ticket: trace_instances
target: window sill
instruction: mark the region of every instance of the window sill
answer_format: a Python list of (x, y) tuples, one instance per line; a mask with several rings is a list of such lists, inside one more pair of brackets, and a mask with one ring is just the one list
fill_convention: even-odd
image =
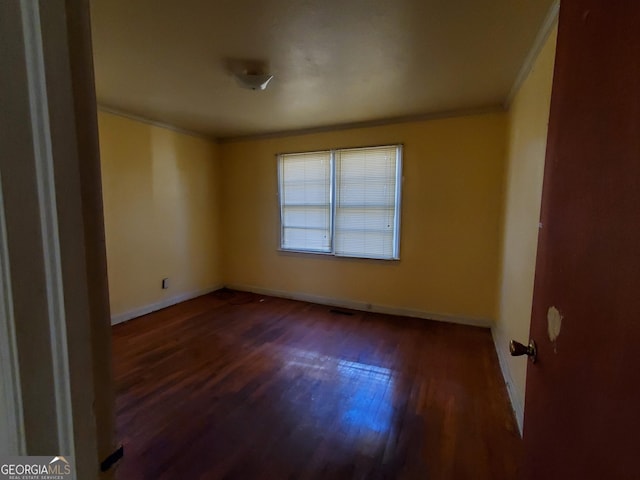
[(361, 256), (341, 255), (330, 252), (313, 251), (297, 250), (278, 248), (276, 252), (283, 254), (290, 254), (294, 256), (302, 255), (303, 256), (310, 256), (327, 257), (339, 259), (357, 260), (364, 261), (393, 262), (400, 262), (400, 258), (391, 258), (369, 257)]

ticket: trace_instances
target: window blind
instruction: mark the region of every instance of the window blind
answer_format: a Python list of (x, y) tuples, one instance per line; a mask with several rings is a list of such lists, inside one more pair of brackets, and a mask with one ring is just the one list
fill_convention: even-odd
[(281, 226), (281, 249), (304, 252), (327, 253), (343, 256), (382, 259), (399, 259), (399, 221), (402, 145), (390, 146), (358, 148), (278, 155), (278, 166)]
[(377, 147), (339, 150), (335, 152), (336, 199), (335, 204), (335, 253), (339, 255), (373, 258), (398, 258), (399, 196), (399, 183), (398, 185), (400, 155), (399, 146)]
[(331, 217), (332, 213), (331, 166), (331, 151), (326, 151), (318, 152), (291, 154), (284, 154), (279, 156), (279, 185), (281, 212), (281, 248), (291, 250), (326, 252), (331, 252)]

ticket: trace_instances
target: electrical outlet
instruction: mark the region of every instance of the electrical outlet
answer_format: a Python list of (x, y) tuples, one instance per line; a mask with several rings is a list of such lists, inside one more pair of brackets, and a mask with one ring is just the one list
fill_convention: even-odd
[(169, 279), (167, 278), (163, 278), (162, 281), (162, 289), (168, 289), (169, 287)]

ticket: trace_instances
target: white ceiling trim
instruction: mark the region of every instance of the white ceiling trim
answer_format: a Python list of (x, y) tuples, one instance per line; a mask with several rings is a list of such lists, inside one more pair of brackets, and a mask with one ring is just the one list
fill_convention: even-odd
[(202, 133), (189, 130), (173, 125), (137, 115), (124, 111), (106, 106), (102, 104), (97, 105), (99, 111), (110, 114), (126, 118), (135, 121), (153, 126), (170, 130), (175, 132), (200, 138), (217, 143), (218, 139), (214, 137), (206, 135)]
[(228, 143), (288, 137), (353, 129), (377, 127), (403, 123), (407, 123), (424, 121), (504, 112), (505, 108), (501, 105), (495, 105), (471, 109), (463, 109), (406, 116), (375, 120), (333, 125), (303, 129), (298, 129), (234, 137), (218, 137), (208, 136), (201, 133), (189, 130), (170, 124), (134, 114), (118, 109), (112, 108), (102, 104), (98, 104), (98, 111), (118, 116), (149, 125), (204, 139), (216, 143)]
[(533, 67), (537, 58), (550, 34), (557, 23), (558, 19), (560, 4), (560, 0), (555, 0), (551, 6), (539, 31), (529, 52), (526, 57), (513, 85), (504, 103), (504, 109), (508, 111), (517, 93)]
[(496, 113), (506, 111), (502, 105), (493, 105), (491, 106), (469, 109), (463, 109), (414, 115), (384, 119), (333, 125), (303, 129), (291, 130), (261, 134), (231, 137), (224, 137), (217, 139), (221, 143), (228, 143), (279, 138), (337, 131), (352, 129), (377, 127), (398, 124), (458, 117)]

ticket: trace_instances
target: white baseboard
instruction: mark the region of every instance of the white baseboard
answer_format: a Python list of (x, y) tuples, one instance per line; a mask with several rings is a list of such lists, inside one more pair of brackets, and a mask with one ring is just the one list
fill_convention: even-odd
[(187, 292), (162, 300), (158, 302), (119, 314), (111, 316), (111, 324), (115, 325), (140, 316), (174, 305), (178, 303), (204, 295), (223, 288), (223, 285), (217, 285), (211, 287), (195, 291)]
[(401, 316), (419, 318), (451, 323), (489, 328), (494, 324), (491, 320), (482, 318), (466, 317), (449, 314), (435, 313), (416, 309), (412, 309), (383, 305), (371, 304), (361, 301), (334, 298), (299, 292), (293, 292), (276, 290), (241, 284), (230, 284), (225, 287), (233, 290), (246, 291), (259, 294), (308, 302), (356, 310)]
[(501, 337), (495, 328), (491, 329), (495, 348), (510, 400), (516, 419), (520, 434), (521, 437), (523, 432), (524, 410), (524, 401), (516, 390), (510, 370), (508, 361), (510, 357), (507, 357), (506, 350), (500, 347), (501, 345), (505, 345), (506, 340)]

